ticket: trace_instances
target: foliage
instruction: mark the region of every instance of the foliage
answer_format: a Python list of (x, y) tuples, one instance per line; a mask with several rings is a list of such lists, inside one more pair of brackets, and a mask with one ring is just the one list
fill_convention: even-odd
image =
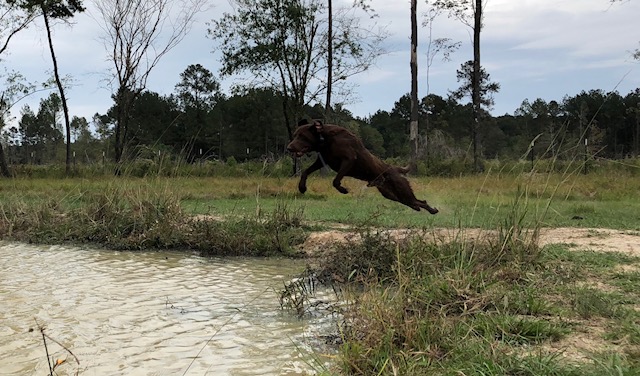
[(32, 9), (25, 9), (20, 2), (14, 1), (5, 1), (0, 4), (0, 55), (2, 55), (7, 49), (12, 38), (19, 32), (27, 28), (37, 15), (37, 13)]
[(59, 19), (65, 19), (72, 18), (75, 13), (79, 13), (85, 10), (81, 0), (10, 0), (9, 3), (15, 3), (27, 10), (41, 9), (46, 12), (49, 17)]
[(426, 4), (433, 8), (447, 12), (449, 17), (455, 18), (466, 25), (472, 28), (475, 9), (475, 0), (428, 0)]
[[(315, 101), (320, 101), (320, 95), (326, 90), (327, 48), (328, 29), (326, 22), (324, 3), (316, 0), (263, 0), (257, 1), (235, 0), (235, 13), (226, 13), (218, 20), (213, 20), (208, 32), (211, 38), (217, 41), (217, 47), (222, 53), (222, 64), (221, 73), (226, 76), (248, 72), (254, 79), (253, 86), (263, 87), (276, 91), (286, 107), (286, 124), (291, 135), (293, 125), (303, 114), (303, 107)], [(384, 36), (360, 27), (357, 19), (350, 16), (346, 11), (333, 15), (332, 46), (332, 87), (334, 91), (351, 76), (367, 70), (381, 53), (379, 45)]]
[[(525, 100), (513, 115), (491, 116), (487, 114), (481, 120), (479, 130), (480, 151), (486, 160), (519, 161), (556, 160), (568, 163), (577, 161), (592, 164), (599, 158), (618, 159), (623, 163), (625, 158), (640, 154), (640, 90), (635, 90), (625, 95), (597, 90), (592, 90), (565, 97), (562, 101)], [(231, 156), (237, 161), (274, 162), (287, 157), (286, 147), (288, 140), (281, 100), (276, 92), (266, 89), (249, 89), (228, 97), (216, 96), (215, 104), (202, 111), (183, 108), (176, 95), (163, 96), (149, 91), (142, 92), (130, 112), (131, 127), (128, 160), (145, 157), (138, 150), (161, 150), (172, 154), (170, 159), (191, 163), (200, 163), (210, 160), (224, 161)], [(430, 94), (422, 98), (419, 108), (419, 123), (429, 123), (429, 129), (419, 130), (424, 152), (418, 162), (423, 172), (447, 175), (471, 172), (465, 168), (471, 158), (469, 125), (470, 105), (461, 105), (456, 99)], [(409, 95), (403, 95), (389, 112), (381, 110), (365, 119), (357, 119), (347, 110), (338, 106), (334, 112), (337, 122), (355, 132), (372, 152), (383, 158), (409, 159), (408, 130), (410, 107)], [(19, 119), (20, 128), (6, 129), (4, 135), (8, 141), (7, 154), (10, 164), (36, 163), (53, 164), (62, 162), (60, 151), (35, 154), (31, 159), (31, 151), (49, 148), (45, 138), (33, 138), (34, 132), (23, 133), (28, 125), (31, 129), (52, 129), (50, 98), (44, 98), (37, 112), (25, 107)], [(80, 163), (103, 163), (103, 153), (109, 158), (112, 152), (116, 105), (105, 115), (97, 115), (89, 121), (77, 119), (76, 124), (86, 124), (97, 132), (93, 139), (85, 131), (83, 140), (72, 140)], [(323, 110), (315, 107), (304, 107), (307, 117), (322, 116)]]
[(18, 131), (24, 147), (22, 157), (24, 162), (39, 163), (55, 158), (56, 153), (56, 149), (63, 145), (63, 134), (60, 122), (61, 101), (58, 93), (52, 93), (48, 98), (41, 100), (37, 115), (26, 105), (22, 110), (22, 117), (19, 123)]
[[(468, 61), (461, 65), (461, 69), (457, 70), (457, 80), (462, 83), (461, 87), (451, 92), (450, 94), (454, 99), (459, 100), (466, 97), (472, 98), (473, 74), (473, 61)], [(492, 96), (493, 93), (497, 93), (501, 86), (497, 83), (490, 81), (490, 76), (482, 67), (480, 70), (480, 91), (481, 105), (485, 106), (487, 109), (491, 109), (494, 103)]]
[(189, 65), (180, 75), (181, 81), (176, 85), (177, 95), (183, 110), (192, 109), (199, 111), (204, 111), (211, 110), (221, 98), (220, 89), (220, 84), (210, 71), (199, 64)]
[[(115, 56), (114, 79), (125, 86), (114, 85), (114, 105), (103, 114), (96, 114), (90, 119), (71, 118), (70, 132), (74, 139), (68, 142), (76, 154), (74, 163), (102, 163), (104, 159), (121, 160), (149, 159), (146, 150), (172, 153), (164, 158), (183, 163), (223, 162), (232, 156), (237, 161), (273, 162), (283, 159), (296, 119), (292, 116), (323, 117), (326, 111), (317, 100), (326, 84), (326, 10), (324, 2), (315, 0), (263, 0), (256, 2), (240, 0), (235, 12), (212, 22), (209, 33), (225, 53), (223, 75), (250, 73), (255, 78), (233, 88), (229, 96), (220, 92), (220, 78), (200, 64), (189, 64), (177, 79), (174, 93), (165, 95), (145, 90), (149, 70), (131, 71), (132, 67), (152, 68), (166, 51), (179, 42), (202, 2), (195, 2), (178, 17), (181, 22), (170, 23), (166, 8), (143, 8), (149, 4), (103, 2), (98, 4), (108, 51), (139, 51), (137, 56)], [(640, 89), (625, 93), (586, 90), (549, 101), (539, 98), (525, 99), (512, 115), (492, 116), (486, 112), (479, 119), (477, 139), (480, 157), (484, 159), (519, 160), (555, 159), (565, 161), (584, 161), (588, 165), (598, 158), (621, 159), (640, 155)], [(458, 72), (464, 86), (446, 96), (432, 93), (422, 98), (418, 107), (420, 128), (421, 154), (418, 161), (422, 172), (443, 175), (466, 173), (475, 143), (470, 124), (474, 107), (460, 102), (469, 93), (472, 65), (467, 61)], [(332, 121), (353, 130), (370, 150), (383, 158), (409, 159), (410, 96), (404, 94), (388, 109), (381, 109), (367, 118), (357, 118), (341, 103), (334, 104)], [(3, 129), (2, 139), (8, 165), (62, 163), (62, 154), (51, 117), (51, 97), (43, 99), (38, 111), (24, 108), (18, 120), (19, 127)], [(350, 76), (368, 68), (381, 51), (380, 46), (384, 33), (363, 29), (351, 8), (336, 10), (335, 79), (345, 84)], [(6, 10), (0, 19), (5, 43), (37, 15), (34, 10), (15, 6), (37, 6), (41, 1), (21, 0), (4, 3)], [(24, 96), (36, 89), (18, 74), (9, 73), (0, 103), (3, 115)], [(473, 1), (430, 1), (430, 17), (443, 13), (469, 21), (475, 5)], [(64, 17), (83, 8), (80, 1), (55, 1), (49, 4), (55, 14)], [(491, 93), (500, 85), (489, 81), (488, 72), (480, 70), (485, 81), (484, 105), (489, 109), (492, 102)], [(157, 41), (166, 36), (166, 44), (154, 45), (154, 55), (145, 53), (144, 45), (135, 47), (140, 40)], [(143, 30), (154, 20), (162, 20), (176, 28)], [(283, 111), (283, 100), (297, 102), (295, 111)], [(434, 42), (436, 51), (447, 53), (452, 50)], [(370, 11), (365, 1), (352, 4)], [(281, 70), (293, 74), (282, 82)], [(8, 166), (2, 174), (11, 176)]]
[(66, 97), (64, 84), (59, 72), (57, 59), (54, 48), (52, 32), (51, 19), (56, 19), (67, 20), (73, 17), (75, 13), (80, 13), (85, 11), (81, 0), (18, 0), (17, 3), (29, 12), (37, 12), (41, 14), (43, 18), (53, 67), (53, 72), (54, 80), (58, 90), (61, 108), (63, 113), (66, 137), (65, 167), (68, 175), (71, 171), (71, 130), (69, 110)]

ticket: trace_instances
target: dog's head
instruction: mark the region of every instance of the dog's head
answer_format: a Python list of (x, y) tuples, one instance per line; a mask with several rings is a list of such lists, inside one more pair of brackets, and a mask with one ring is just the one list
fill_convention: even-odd
[(293, 140), (287, 145), (287, 150), (292, 153), (297, 157), (300, 157), (309, 152), (314, 151), (318, 151), (324, 140), (324, 136), (321, 134), (324, 126), (320, 120), (314, 120), (310, 121), (303, 119), (299, 121), (298, 126), (293, 135)]

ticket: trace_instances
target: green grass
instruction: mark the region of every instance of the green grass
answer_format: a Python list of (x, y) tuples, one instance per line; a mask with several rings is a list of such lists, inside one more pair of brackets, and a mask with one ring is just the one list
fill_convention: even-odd
[(525, 223), (553, 227), (565, 226), (602, 227), (640, 231), (640, 195), (635, 174), (604, 170), (593, 172), (588, 175), (555, 173), (549, 174), (509, 174), (496, 172), (451, 178), (409, 177), (417, 197), (426, 199), (442, 212), (435, 216), (416, 212), (400, 204), (386, 200), (373, 188), (367, 187), (365, 182), (345, 178), (344, 184), (351, 192), (346, 195), (339, 194), (331, 185), (332, 173), (324, 177), (316, 173), (309, 178), (307, 194), (302, 195), (297, 192), (297, 178), (259, 176), (247, 177), (153, 177), (139, 178), (99, 175), (94, 178), (20, 178), (0, 180), (0, 203), (19, 199), (28, 204), (42, 201), (50, 198), (69, 206), (80, 205), (77, 198), (88, 192), (101, 192), (113, 188), (135, 191), (165, 191), (175, 195), (186, 214), (201, 214), (247, 216), (261, 211), (270, 212), (282, 203), (304, 210), (305, 219), (314, 222), (356, 224), (364, 222), (385, 227), (421, 228), (426, 227), (466, 227), (497, 228), (509, 211), (514, 197), (519, 194), (526, 197)]
[[(542, 186), (538, 187), (520, 177), (508, 175), (504, 176), (445, 178), (411, 178), (417, 197), (424, 198), (442, 211), (439, 215), (431, 216), (424, 213), (417, 213), (402, 205), (383, 199), (375, 189), (366, 187), (365, 183), (346, 178), (344, 183), (350, 190), (349, 195), (343, 195), (334, 190), (328, 177), (312, 177), (309, 181), (309, 189), (305, 195), (297, 194), (297, 179), (278, 179), (264, 178), (249, 184), (245, 179), (231, 180), (230, 186), (243, 188), (230, 191), (226, 188), (216, 189), (221, 184), (211, 179), (204, 179), (200, 187), (212, 187), (211, 191), (190, 194), (183, 200), (186, 210), (198, 213), (213, 211), (222, 214), (245, 214), (255, 212), (258, 207), (268, 209), (285, 200), (296, 206), (303, 207), (307, 218), (313, 221), (357, 224), (365, 220), (378, 226), (419, 228), (424, 227), (471, 227), (496, 228), (511, 208), (511, 202), (520, 188), (526, 184), (528, 201), (525, 221), (532, 224), (542, 220), (544, 226), (555, 227), (563, 226), (604, 227), (635, 230), (640, 229), (640, 192), (626, 189), (625, 178), (617, 178), (622, 184), (620, 190), (611, 189), (607, 193), (592, 197), (590, 188), (594, 188), (600, 179), (589, 180), (577, 175), (574, 181), (563, 182), (559, 177), (550, 182), (537, 182)], [(543, 183), (557, 185), (544, 188)], [(580, 186), (582, 191), (578, 191), (576, 186)], [(628, 180), (636, 180), (630, 176)]]

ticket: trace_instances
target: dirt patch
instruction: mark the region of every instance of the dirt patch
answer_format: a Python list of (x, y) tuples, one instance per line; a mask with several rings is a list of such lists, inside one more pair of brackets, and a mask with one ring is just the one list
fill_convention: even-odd
[[(540, 232), (539, 242), (540, 246), (552, 244), (566, 244), (577, 250), (591, 250), (601, 252), (618, 252), (633, 256), (640, 257), (640, 231), (630, 231), (602, 228), (583, 228), (561, 227), (559, 228), (543, 228)], [(453, 229), (437, 228), (426, 230), (413, 230), (403, 229), (383, 230), (391, 236), (399, 240), (403, 239), (410, 234), (415, 234), (430, 238), (437, 242), (451, 241), (455, 239), (467, 241), (473, 241), (494, 235), (495, 231), (478, 229)], [(355, 241), (359, 240), (359, 234), (352, 232), (350, 226), (335, 224), (332, 230), (312, 232), (300, 249), (312, 255), (319, 250), (323, 250), (335, 243), (345, 243), (349, 241)], [(195, 215), (194, 220), (211, 220), (222, 221), (225, 217), (208, 215)]]
[(540, 241), (541, 245), (552, 244), (569, 244), (581, 250), (590, 250), (602, 252), (618, 252), (633, 256), (640, 257), (640, 232), (626, 231), (601, 228), (550, 228), (541, 230)]
[[(618, 252), (633, 256), (640, 257), (640, 232), (636, 232), (599, 228), (545, 228), (540, 231), (539, 241), (541, 246), (552, 244), (567, 244), (576, 249), (583, 250), (591, 250), (601, 252)], [(493, 231), (477, 229), (446, 229), (416, 230), (396, 229), (398, 230), (384, 230), (390, 236), (399, 240), (404, 238), (409, 234), (414, 234), (422, 232), (422, 236), (431, 238), (435, 241), (450, 241), (455, 239), (471, 241), (494, 235)], [(302, 246), (303, 250), (310, 253), (325, 249), (333, 243), (344, 243), (350, 241), (355, 241), (359, 240), (359, 235), (342, 228), (338, 229), (311, 233)]]
[(606, 333), (605, 328), (607, 323), (601, 320), (595, 320), (593, 321), (584, 321), (577, 324), (575, 332), (570, 336), (564, 338), (559, 341), (541, 345), (543, 349), (550, 353), (560, 353), (564, 357), (573, 361), (584, 362), (590, 360), (590, 357), (598, 353), (607, 352), (618, 353), (622, 353), (622, 346), (604, 341), (604, 337)]

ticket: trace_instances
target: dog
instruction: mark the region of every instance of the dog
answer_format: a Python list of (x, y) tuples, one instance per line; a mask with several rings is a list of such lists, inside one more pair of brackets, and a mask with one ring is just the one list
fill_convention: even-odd
[(296, 157), (300, 157), (309, 152), (316, 151), (318, 155), (314, 163), (302, 172), (298, 186), (299, 191), (304, 194), (307, 190), (306, 182), (309, 175), (326, 165), (338, 173), (333, 180), (333, 185), (341, 194), (347, 194), (348, 190), (340, 184), (342, 179), (346, 176), (368, 182), (368, 186), (377, 188), (380, 193), (386, 198), (403, 204), (417, 211), (425, 209), (432, 214), (438, 213), (438, 209), (432, 207), (424, 200), (417, 199), (407, 179), (402, 175), (408, 172), (407, 168), (390, 165), (384, 162), (367, 150), (359, 138), (353, 133), (338, 125), (325, 124), (318, 120), (308, 121), (304, 119), (299, 122), (292, 139), (286, 149)]

